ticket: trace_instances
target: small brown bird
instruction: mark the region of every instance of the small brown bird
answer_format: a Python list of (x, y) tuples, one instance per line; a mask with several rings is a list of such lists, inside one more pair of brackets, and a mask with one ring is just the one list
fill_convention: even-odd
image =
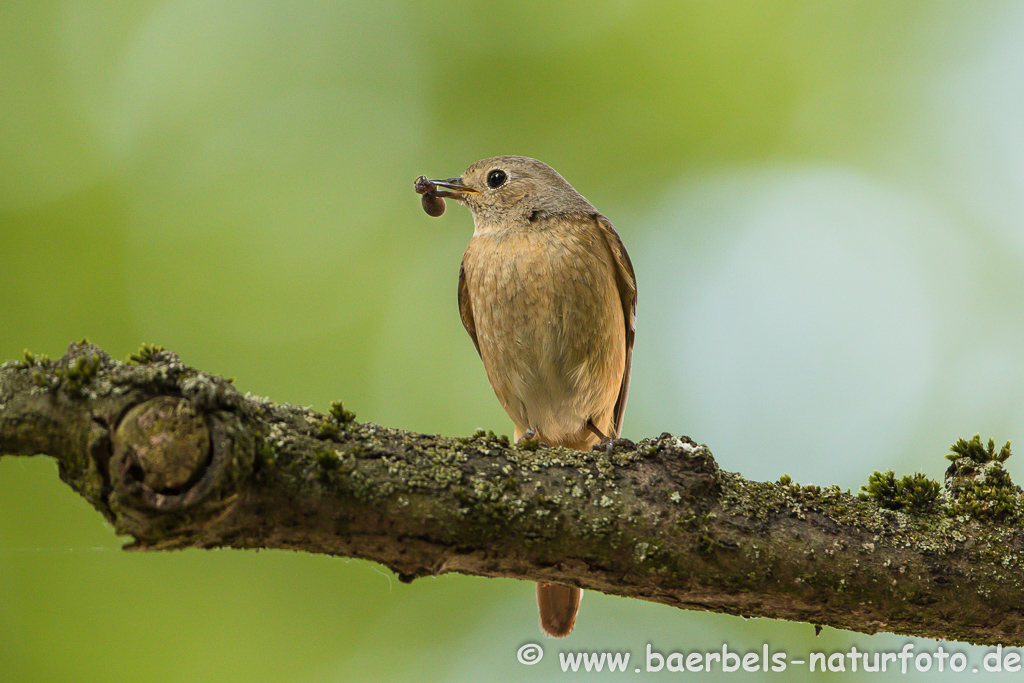
[[(629, 384), (635, 326), (636, 280), (628, 254), (610, 222), (553, 169), (538, 160), (517, 156), (501, 156), (482, 160), (469, 167), (461, 177), (441, 180), (416, 179), (416, 191), (423, 195), (423, 209), (435, 217), (444, 213), (444, 196), (466, 205), (474, 215), (474, 234), (464, 253), (457, 289), (462, 321), (476, 347), (496, 395), (513, 422), (516, 443), (526, 439), (581, 450), (610, 445), (620, 434)], [(550, 636), (565, 637), (573, 630), (581, 596), (580, 588), (539, 582), (537, 592), (542, 630)]]

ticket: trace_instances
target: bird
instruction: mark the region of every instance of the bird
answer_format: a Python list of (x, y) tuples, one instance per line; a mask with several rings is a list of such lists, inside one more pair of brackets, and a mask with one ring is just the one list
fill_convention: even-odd
[[(475, 162), (460, 177), (437, 180), (417, 177), (415, 187), (429, 216), (443, 215), (446, 196), (466, 206), (472, 213), (475, 229), (462, 258), (457, 290), (460, 317), (483, 363), (491, 387), (514, 424), (514, 441), (581, 450), (613, 447), (620, 437), (630, 380), (637, 296), (636, 279), (628, 253), (612, 224), (553, 168), (538, 160), (521, 156), (496, 156)], [(573, 631), (582, 595), (580, 587), (538, 582), (537, 597), (542, 631), (551, 637), (566, 637)]]

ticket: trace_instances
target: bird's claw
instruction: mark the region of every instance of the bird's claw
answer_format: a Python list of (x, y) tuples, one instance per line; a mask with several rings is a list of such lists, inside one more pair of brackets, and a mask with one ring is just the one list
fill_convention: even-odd
[(609, 457), (616, 449), (627, 450), (635, 450), (636, 444), (630, 440), (622, 437), (613, 439), (606, 437), (592, 447), (592, 450), (597, 451), (604, 450)]
[(538, 448), (549, 448), (548, 444), (547, 444), (538, 440), (534, 430), (527, 430), (516, 442), (517, 447), (527, 450), (535, 450)]

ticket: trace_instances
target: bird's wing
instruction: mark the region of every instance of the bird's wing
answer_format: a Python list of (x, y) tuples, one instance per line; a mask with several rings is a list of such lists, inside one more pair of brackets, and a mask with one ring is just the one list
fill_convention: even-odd
[[(616, 266), (616, 282), (622, 306), (625, 326), (625, 361), (623, 375), (619, 393), (614, 410), (614, 434), (609, 436), (616, 438), (621, 434), (622, 421), (627, 398), (631, 372), (631, 364), (635, 333), (635, 315), (637, 299), (637, 290), (635, 274), (628, 254), (619, 236), (608, 219), (600, 214), (595, 214), (594, 219), (614, 258)], [(465, 323), (465, 312), (463, 318)]]
[(464, 326), (480, 355), (480, 350), (475, 327), (475, 323), (465, 273), (465, 262), (460, 267), (458, 287), (458, 300), (461, 318)]

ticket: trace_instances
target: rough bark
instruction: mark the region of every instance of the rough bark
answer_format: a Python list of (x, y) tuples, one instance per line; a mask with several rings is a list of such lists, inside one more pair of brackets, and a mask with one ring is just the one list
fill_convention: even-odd
[(929, 513), (894, 512), (832, 488), (753, 482), (719, 468), (706, 447), (668, 433), (615, 453), (518, 448), (492, 434), (458, 438), (424, 435), (358, 423), (337, 405), (328, 415), (239, 393), (228, 381), (185, 366), (174, 353), (150, 349), (128, 364), (114, 361), (98, 347), (74, 343), (58, 361), (35, 358), (0, 365), (0, 455), (49, 455), (57, 459), (61, 478), (99, 510), (121, 534), (132, 535), (131, 550), (159, 550), (188, 547), (283, 548), (374, 560), (396, 571), (403, 580), (448, 572), (555, 582), (692, 609), (802, 621), (868, 633), (880, 631), (977, 643), (1024, 645), (1024, 588), (1021, 581), (1022, 534), (1019, 525), (952, 516), (938, 508)]

